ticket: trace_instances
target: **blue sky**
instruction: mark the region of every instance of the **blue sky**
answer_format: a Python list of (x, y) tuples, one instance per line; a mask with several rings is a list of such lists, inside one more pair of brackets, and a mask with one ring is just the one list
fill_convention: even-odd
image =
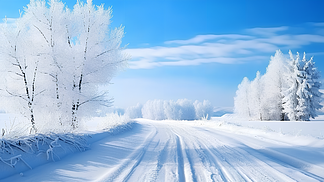
[[(306, 52), (308, 57), (313, 56), (317, 66), (324, 74), (324, 15), (323, 11), (324, 1), (307, 0), (303, 1), (299, 0), (244, 1), (186, 0), (93, 0), (94, 5), (104, 3), (107, 8), (112, 6), (113, 10), (112, 27), (123, 25), (126, 33), (122, 43), (127, 46), (127, 52), (133, 56), (129, 63), (129, 68), (119, 74), (112, 80), (113, 84), (109, 87), (111, 96), (114, 97), (116, 107), (126, 107), (145, 102), (151, 99), (171, 99), (175, 100), (185, 98), (192, 100), (210, 100), (217, 107), (233, 107), (233, 99), (238, 85), (245, 75), (252, 80), (258, 70), (264, 73), (272, 55), (280, 48), (286, 55), (290, 49), (293, 53), (300, 52)], [(29, 0), (0, 0), (0, 17), (17, 18), (21, 9), (29, 3)], [(72, 8), (77, 0), (65, 0), (68, 7)]]

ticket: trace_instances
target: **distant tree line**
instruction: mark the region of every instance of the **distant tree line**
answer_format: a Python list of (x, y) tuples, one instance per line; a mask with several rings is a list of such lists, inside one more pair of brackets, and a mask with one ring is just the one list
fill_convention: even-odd
[(202, 102), (197, 101), (193, 102), (187, 99), (180, 99), (176, 101), (170, 100), (148, 100), (144, 105), (138, 104), (135, 106), (130, 107), (126, 109), (125, 114), (131, 118), (143, 118), (155, 120), (185, 120), (206, 119), (210, 119), (213, 113), (213, 107), (210, 101), (206, 100)]
[(286, 58), (280, 50), (277, 50), (275, 56), (272, 56), (266, 72), (265, 74), (261, 76), (260, 72), (257, 72), (256, 77), (253, 81), (250, 81), (245, 77), (239, 86), (234, 99), (234, 112), (239, 115), (254, 120), (279, 120), (283, 121), (287, 120), (296, 121), (307, 121), (317, 116), (316, 111), (323, 107), (320, 103), (322, 94), (319, 90), (321, 86), (320, 77), (320, 72), (318, 71), (312, 58), (306, 60), (306, 54), (301, 58), (299, 54), (293, 55), (289, 50), (289, 58)]

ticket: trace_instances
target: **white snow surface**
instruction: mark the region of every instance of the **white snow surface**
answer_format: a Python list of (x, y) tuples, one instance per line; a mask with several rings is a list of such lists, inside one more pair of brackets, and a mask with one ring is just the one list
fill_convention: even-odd
[[(228, 122), (221, 118), (214, 118), (210, 121), (155, 121), (144, 119), (136, 119), (132, 129), (115, 135), (110, 135), (92, 143), (90, 150), (70, 155), (59, 161), (48, 163), (22, 173), (18, 173), (1, 181), (324, 181), (324, 138), (305, 135), (300, 131), (299, 135), (275, 131), (273, 124), (264, 129), (257, 127), (249, 127)], [(313, 128), (324, 127), (324, 121), (306, 122), (310, 125), (317, 123)], [(281, 127), (292, 128), (297, 122), (287, 122)]]

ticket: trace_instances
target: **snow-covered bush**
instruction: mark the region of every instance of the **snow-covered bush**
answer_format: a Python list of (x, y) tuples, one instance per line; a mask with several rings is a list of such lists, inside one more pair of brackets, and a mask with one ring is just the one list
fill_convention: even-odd
[[(7, 177), (16, 173), (22, 172), (26, 170), (31, 169), (42, 163), (44, 164), (50, 161), (56, 161), (69, 154), (75, 152), (88, 150), (89, 146), (87, 142), (90, 137), (87, 135), (68, 133), (55, 133), (42, 134), (38, 133), (37, 134), (25, 136), (11, 138), (7, 136), (0, 139), (0, 166), (1, 170), (0, 175), (0, 179)], [(10, 170), (11, 167), (15, 170)]]
[(191, 101), (187, 99), (179, 99), (177, 102), (178, 106), (179, 105), (181, 109), (181, 115), (180, 119), (183, 120), (190, 120), (199, 119), (201, 118), (196, 118), (196, 115), (195, 108), (192, 101)]
[(164, 111), (166, 119), (173, 120), (178, 120), (182, 119), (183, 113), (182, 108), (179, 104), (178, 102), (171, 100), (169, 101), (164, 101)]
[(201, 102), (197, 101), (193, 102), (187, 99), (180, 99), (176, 101), (170, 100), (171, 101), (155, 100), (150, 100), (145, 103), (142, 108), (142, 114), (143, 118), (155, 120), (162, 120), (166, 119), (173, 120), (193, 120), (197, 119), (206, 118), (210, 119), (211, 116), (213, 111), (213, 107), (210, 102), (206, 100), (201, 103)]
[(117, 127), (127, 127), (130, 122), (131, 124), (130, 118), (126, 115), (121, 115), (117, 113), (109, 113), (104, 117), (93, 117), (87, 122), (92, 123), (98, 122), (97, 123), (97, 129), (100, 130), (108, 130), (108, 131)]
[(143, 105), (142, 110), (142, 114), (143, 118), (157, 120), (162, 120), (166, 119), (164, 112), (164, 101), (160, 100), (149, 100)]
[(141, 118), (142, 118), (142, 107), (143, 107), (142, 105), (138, 103), (136, 106), (132, 106), (127, 108), (125, 112), (125, 115), (129, 117), (130, 119)]
[(17, 138), (21, 136), (25, 136), (29, 134), (30, 125), (29, 121), (24, 120), (18, 117), (13, 117), (15, 118), (8, 118), (8, 120), (4, 121), (3, 120), (4, 124), (1, 129), (1, 134), (0, 138), (4, 137), (7, 138)]
[(196, 119), (199, 119), (204, 118), (209, 120), (211, 117), (213, 113), (213, 107), (210, 101), (206, 100), (205, 100), (202, 102), (200, 102), (196, 100), (194, 103), (195, 110), (196, 114)]
[(320, 78), (320, 74), (315, 65), (312, 58), (307, 61), (305, 52), (302, 60), (297, 52), (296, 57), (289, 51), (290, 59), (286, 58), (280, 51), (277, 51), (274, 57), (271, 58), (266, 74), (262, 76), (258, 72), (256, 77), (251, 83), (246, 77), (238, 87), (234, 101), (234, 110), (236, 114), (254, 120), (288, 120), (306, 121), (317, 116), (316, 111), (322, 108), (321, 101), (322, 94), (319, 90), (321, 86)]

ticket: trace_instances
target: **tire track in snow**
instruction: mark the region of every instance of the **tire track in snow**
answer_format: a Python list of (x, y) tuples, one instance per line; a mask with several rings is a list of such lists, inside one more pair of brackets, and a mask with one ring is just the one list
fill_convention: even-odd
[[(226, 143), (220, 141), (214, 138), (218, 137), (210, 137), (216, 134), (215, 133), (207, 135), (204, 133), (200, 133), (196, 131), (198, 138), (196, 137), (199, 145), (195, 146), (196, 150), (200, 154), (199, 156), (204, 160), (204, 158), (210, 158), (210, 161), (214, 161), (217, 166), (221, 169), (226, 176), (226, 179), (232, 181), (276, 181), (276, 178), (272, 178), (275, 176), (280, 179), (285, 179), (285, 181), (291, 181), (292, 179), (273, 169), (268, 165), (263, 164), (258, 166), (269, 166), (266, 168), (262, 167), (261, 169), (253, 163), (263, 162), (257, 159), (253, 156), (239, 148), (230, 146)], [(193, 133), (193, 131), (184, 131), (188, 133)], [(225, 181), (227, 180), (221, 179), (216, 180), (219, 181)], [(204, 164), (209, 164), (205, 162), (201, 162)], [(201, 157), (203, 155), (208, 156), (206, 157)], [(202, 151), (202, 155), (199, 151)], [(207, 166), (208, 169), (208, 165), (204, 165)], [(267, 171), (271, 171), (270, 173)]]
[[(176, 133), (186, 136), (187, 146), (191, 148), (191, 150), (188, 150), (188, 157), (193, 173), (193, 181), (228, 181), (226, 180), (235, 181), (244, 181), (244, 178), (236, 171), (232, 165), (224, 160), (224, 158), (221, 160), (216, 155), (212, 155), (211, 156), (212, 152), (208, 151), (208, 147), (200, 141), (206, 141), (201, 139), (201, 134), (196, 132), (187, 130), (181, 127), (181, 131), (173, 131)], [(204, 170), (200, 168), (199, 172), (196, 172), (194, 167), (198, 165), (204, 166)], [(192, 133), (196, 133), (196, 135), (192, 137)], [(201, 161), (197, 162), (197, 157)], [(225, 161), (225, 163), (220, 161)]]
[[(247, 146), (245, 150), (239, 147), (234, 147), (230, 144), (224, 142), (219, 139), (220, 135), (217, 133), (207, 130), (204, 129), (204, 131), (209, 133), (209, 135), (212, 135), (216, 137), (212, 137), (214, 141), (213, 143), (219, 143), (222, 147), (222, 153), (218, 152), (221, 150), (211, 149), (214, 151), (218, 153), (223, 157), (226, 157), (221, 154), (225, 152), (225, 153), (228, 159), (229, 163), (235, 163), (239, 164), (236, 168), (236, 170), (242, 174), (245, 178), (246, 180), (259, 181), (278, 181), (273, 177), (275, 176), (278, 178), (282, 179), (285, 181), (294, 181), (293, 179), (282, 173), (253, 155), (246, 151), (253, 149)], [(266, 170), (261, 170), (256, 166), (262, 166), (264, 169), (266, 166)], [(250, 175), (248, 174), (252, 174), (252, 176)]]
[[(218, 129), (197, 127), (193, 126), (193, 122), (181, 121), (160, 121), (138, 120), (138, 128), (128, 134), (117, 136), (112, 139), (106, 139), (102, 141), (98, 141), (93, 149), (77, 155), (71, 156), (69, 162), (61, 164), (56, 168), (48, 164), (46, 169), (44, 168), (33, 169), (31, 173), (26, 172), (23, 177), (19, 176), (10, 181), (36, 181), (30, 176), (39, 177), (38, 174), (42, 173), (42, 182), (47, 180), (54, 181), (88, 181), (188, 181), (274, 181), (324, 181), (324, 164), (316, 163), (315, 164), (309, 163), (288, 155), (285, 152), (275, 151), (274, 148), (293, 147), (286, 144), (275, 143), (271, 141), (264, 141), (252, 136), (241, 135), (222, 131)], [(52, 164), (57, 164), (61, 161)]]
[(143, 157), (147, 151), (147, 149), (149, 146), (154, 137), (156, 136), (157, 132), (156, 127), (154, 132), (153, 130), (146, 138), (142, 145), (138, 147), (135, 151), (116, 168), (111, 172), (109, 172), (97, 180), (94, 181), (99, 182), (118, 181), (127, 181), (131, 175), (132, 175), (136, 168), (140, 163), (142, 161)]
[(165, 162), (166, 162), (167, 154), (168, 146), (169, 148), (170, 139), (168, 139), (166, 143), (164, 145), (163, 149), (159, 151), (159, 154), (158, 154), (156, 167), (150, 175), (150, 180), (148, 181), (156, 181), (159, 174)]
[[(284, 181), (291, 181), (300, 180), (300, 178), (306, 178), (305, 180), (315, 179), (319, 181), (324, 181), (323, 177), (319, 176), (324, 170), (324, 168), (308, 163), (287, 155), (258, 145), (247, 141), (241, 142), (242, 138), (238, 140), (245, 149), (235, 149), (236, 151), (240, 150), (239, 154), (240, 153), (247, 153), (243, 156), (249, 156), (250, 159), (258, 163), (260, 163), (264, 166), (269, 166), (268, 170), (272, 172), (273, 175), (281, 178), (286, 180)], [(277, 169), (272, 166), (278, 166), (279, 163), (281, 168), (284, 167), (288, 169), (292, 169), (294, 172), (294, 176), (300, 176), (295, 178), (288, 174), (284, 174)], [(308, 166), (312, 167), (315, 174), (308, 171), (300, 168), (304, 168)], [(203, 129), (214, 136), (215, 134), (215, 138), (219, 138), (220, 135), (208, 130)], [(225, 144), (218, 139), (214, 139), (218, 142)], [(233, 151), (234, 146), (230, 148), (226, 147)], [(270, 165), (269, 162), (270, 162), (277, 165)], [(227, 146), (231, 146), (228, 143)], [(266, 163), (262, 161), (268, 161)], [(227, 135), (222, 135), (225, 136)]]
[[(307, 162), (280, 152), (249, 142), (245, 141), (245, 143), (242, 142), (242, 146), (246, 147), (245, 153), (246, 152), (251, 151), (255, 152), (253, 153), (255, 154), (250, 156), (258, 156), (259, 161), (265, 161), (263, 160), (269, 161), (269, 160), (273, 162), (274, 163), (279, 164), (283, 167), (285, 167), (288, 169), (292, 169), (297, 172), (311, 178), (315, 179), (319, 181), (324, 181), (324, 168)], [(301, 179), (295, 178), (296, 180), (300, 180)], [(258, 155), (254, 153), (258, 153), (260, 155)]]
[[(236, 170), (233, 170), (234, 168), (231, 164), (226, 161), (224, 157), (223, 157), (217, 153), (218, 155), (214, 154), (216, 153), (208, 149), (208, 147), (204, 146), (204, 150), (201, 146), (200, 149), (205, 156), (206, 159), (209, 160), (208, 164), (212, 166), (213, 163), (217, 168), (216, 172), (213, 173), (211, 177), (214, 181), (228, 181), (225, 179), (229, 179), (231, 181), (241, 181), (245, 178), (244, 177), (237, 173)], [(222, 158), (220, 161), (220, 157)]]
[(176, 135), (176, 139), (177, 151), (177, 157), (178, 161), (177, 159), (178, 165), (178, 180), (181, 181), (185, 181), (185, 177), (184, 166), (183, 155), (182, 150), (183, 152), (179, 137), (180, 136)]
[(316, 165), (310, 164), (307, 162), (298, 159), (279, 152), (269, 149), (262, 149), (262, 151), (253, 149), (254, 150), (262, 155), (279, 164), (287, 168), (289, 168), (299, 172), (304, 175), (317, 180), (320, 181), (324, 181), (324, 168), (320, 167)]

